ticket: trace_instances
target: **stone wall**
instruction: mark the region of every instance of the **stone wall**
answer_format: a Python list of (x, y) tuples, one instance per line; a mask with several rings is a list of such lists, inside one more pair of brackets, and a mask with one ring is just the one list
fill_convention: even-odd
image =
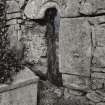
[(105, 15), (105, 10), (104, 1), (96, 0), (56, 0), (52, 1), (48, 0), (38, 0), (40, 1), (34, 0), (29, 0), (27, 3), (24, 13), (28, 18), (32, 19), (43, 18), (44, 14), (47, 9), (48, 8), (55, 7), (58, 11), (61, 17), (60, 19), (60, 23), (59, 42), (59, 49), (60, 49), (59, 53), (60, 71), (63, 75), (64, 81), (70, 81), (66, 83), (71, 83), (83, 86), (94, 89), (104, 88), (104, 77), (105, 79), (104, 72), (104, 26), (105, 18), (104, 13)]
[(22, 51), (20, 50), (24, 47), (25, 47), (24, 60), (24, 62), (28, 62), (32, 64), (37, 64), (36, 68), (37, 70), (41, 70), (44, 73), (46, 73), (47, 67), (47, 63), (46, 52), (47, 48), (46, 41), (45, 37), (46, 27), (45, 25), (39, 25), (41, 24), (33, 20), (28, 19), (26, 15), (24, 13), (24, 9), (27, 4), (28, 1), (26, 0), (6, 0), (6, 17), (7, 21), (6, 24), (8, 28), (7, 34), (8, 34), (10, 42), (10, 48), (14, 48), (14, 50), (18, 50), (18, 56), (21, 56)]
[[(6, 0), (7, 4), (7, 11), (6, 9), (7, 15), (7, 20), (8, 32), (10, 40), (11, 40), (10, 47), (16, 46), (17, 49), (25, 45), (26, 49), (25, 55), (25, 61), (26, 61), (37, 64), (36, 67), (37, 69), (41, 69), (41, 71), (45, 73), (47, 69), (47, 63), (46, 50), (47, 48), (45, 36), (46, 30), (46, 25), (40, 24), (39, 23), (42, 21), (46, 10), (49, 8), (53, 7), (57, 9), (61, 17), (60, 20), (59, 42), (59, 69), (62, 74), (63, 81), (63, 85), (67, 87), (76, 89), (80, 91), (82, 90), (86, 92), (91, 90), (104, 89), (105, 87), (105, 61), (104, 63), (105, 57), (105, 36), (104, 38), (105, 30), (105, 0), (52, 0)], [(40, 18), (42, 18), (40, 22), (36, 22), (35, 20), (40, 20)], [(86, 96), (89, 97), (92, 95), (90, 94)], [(92, 92), (93, 96), (95, 95)]]
[[(60, 52), (59, 50), (60, 57), (59, 59), (60, 65), (59, 65), (63, 80), (63, 84), (66, 88), (65, 89), (65, 98), (69, 97), (71, 98), (73, 94), (75, 98), (74, 100), (79, 98), (82, 96), (84, 96), (79, 100), (83, 100), (83, 97), (87, 99), (94, 103), (89, 104), (89, 103), (85, 105), (104, 105), (104, 96), (102, 96), (101, 92), (104, 94), (105, 91), (103, 91), (105, 88), (105, 70), (104, 72), (105, 64), (104, 54), (105, 48), (105, 26), (105, 5), (104, 7), (105, 1), (103, 0), (104, 1), (96, 0), (65, 0), (65, 9), (63, 9), (63, 15), (61, 14), (60, 28), (59, 37), (59, 46)], [(100, 99), (97, 97), (101, 97)]]
[(61, 18), (60, 33), (60, 70), (63, 74), (64, 82), (65, 80), (64, 84), (71, 84), (71, 83), (79, 85), (88, 87), (93, 89), (97, 89), (104, 88), (105, 80), (104, 82), (105, 76), (104, 69), (105, 65), (104, 60), (104, 36), (105, 30), (104, 25), (105, 20), (104, 11), (104, 1), (93, 0), (89, 1), (90, 0), (86, 1), (81, 0), (77, 2), (78, 1), (71, 0), (70, 2), (74, 4), (67, 7), (69, 11), (64, 12), (67, 13)]

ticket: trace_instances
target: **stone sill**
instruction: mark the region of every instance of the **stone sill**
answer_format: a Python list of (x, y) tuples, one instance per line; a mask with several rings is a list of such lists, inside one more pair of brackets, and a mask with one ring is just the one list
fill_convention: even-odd
[(13, 77), (14, 81), (10, 84), (0, 84), (0, 105), (37, 105), (37, 90), (39, 78), (36, 76), (35, 75), (30, 69), (26, 68), (25, 69), (21, 71), (16, 75)]
[(26, 85), (34, 84), (38, 83), (38, 79), (39, 81), (38, 77), (35, 77), (35, 78), (27, 80), (18, 81), (14, 83), (10, 84), (12, 85), (0, 84), (0, 93), (6, 92), (12, 90), (23, 87), (28, 86)]

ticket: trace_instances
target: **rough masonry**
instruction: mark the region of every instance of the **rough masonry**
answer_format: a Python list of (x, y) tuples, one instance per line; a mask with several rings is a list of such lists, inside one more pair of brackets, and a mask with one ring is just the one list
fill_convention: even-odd
[[(100, 92), (101, 100), (98, 96), (96, 91), (100, 89), (104, 90), (105, 88), (105, 0), (6, 0), (7, 8), (6, 10), (7, 14), (6, 16), (7, 18), (8, 33), (11, 41), (10, 47), (14, 46), (14, 44), (19, 43), (21, 43), (26, 46), (25, 60), (33, 63), (36, 64), (36, 69), (41, 69), (42, 72), (46, 73), (47, 69), (47, 48), (45, 35), (46, 31), (46, 26), (42, 21), (45, 14), (45, 11), (49, 8), (56, 8), (58, 12), (60, 15), (60, 22), (59, 31), (59, 70), (61, 74), (62, 72), (63, 84), (64, 86), (70, 88), (81, 91), (84, 91), (88, 94), (85, 96), (97, 105), (104, 105), (105, 100), (105, 96), (102, 95), (100, 90), (98, 93)], [(21, 45), (17, 44), (15, 48), (19, 48)], [(39, 21), (41, 19), (40, 23), (33, 20), (35, 20)], [(74, 93), (69, 93), (71, 94), (75, 93), (80, 95), (77, 91), (77, 93), (73, 92)], [(98, 97), (94, 99), (93, 97)], [(92, 90), (92, 92), (89, 91)]]

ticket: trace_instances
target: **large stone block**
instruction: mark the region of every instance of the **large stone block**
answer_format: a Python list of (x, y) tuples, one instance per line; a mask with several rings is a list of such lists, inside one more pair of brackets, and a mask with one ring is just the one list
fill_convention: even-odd
[(61, 19), (60, 29), (59, 38), (59, 47), (60, 51), (59, 52), (60, 56), (59, 60), (60, 64), (60, 72), (64, 73), (75, 74), (89, 76), (90, 72), (90, 63), (91, 51), (91, 47), (90, 30), (90, 26), (86, 19), (84, 18), (79, 18), (75, 19)]
[(25, 24), (25, 31), (22, 36), (21, 39), (22, 37), (22, 42), (25, 44), (26, 48), (25, 55), (24, 53), (25, 57), (25, 60), (29, 62), (38, 63), (40, 59), (41, 56), (46, 56), (47, 47), (46, 43), (45, 34), (46, 30), (46, 26), (41, 26), (37, 24), (38, 25), (31, 23), (33, 24), (28, 24), (28, 22), (26, 26)]
[(93, 60), (92, 64), (93, 63), (95, 67), (105, 67), (105, 62), (104, 64), (105, 58), (105, 23), (104, 25), (105, 20), (105, 16), (98, 16), (100, 17), (96, 17), (92, 18), (89, 20), (92, 25), (93, 23), (92, 28), (92, 38), (93, 46), (92, 44), (93, 48), (93, 56), (94, 56)]
[(84, 91), (82, 92), (87, 91), (88, 91), (90, 85), (89, 78), (87, 77), (82, 76), (70, 75), (66, 74), (62, 74), (63, 84), (64, 86), (70, 89), (76, 90), (79, 91)]
[[(15, 45), (15, 49), (14, 50), (19, 48), (18, 44), (21, 42), (19, 41), (22, 33), (21, 32), (19, 25), (20, 24), (14, 24), (16, 25), (12, 25), (8, 28), (7, 32), (8, 36), (8, 38), (10, 42), (9, 44), (10, 48), (13, 48)], [(22, 46), (21, 45), (21, 47), (22, 47)]]
[(25, 6), (23, 5), (27, 2), (24, 0), (16, 0), (20, 8), (23, 6)]
[(93, 62), (94, 66), (99, 68), (104, 67), (105, 67), (105, 47), (96, 47), (95, 52), (94, 50), (94, 55)]
[(17, 24), (17, 20), (15, 19), (11, 19), (13, 20), (7, 21), (6, 25), (16, 25)]
[(42, 58), (40, 57), (38, 64), (35, 65), (35, 69), (33, 70), (37, 71), (36, 70), (40, 71), (44, 74), (46, 74), (48, 69), (47, 62), (47, 58)]
[(6, 19), (8, 20), (21, 18), (22, 16), (20, 12), (15, 12), (17, 13), (6, 14)]
[(16, 77), (15, 75), (14, 82), (12, 84), (8, 85), (5, 84), (3, 85), (0, 84), (0, 105), (37, 105), (37, 89), (38, 81), (38, 77), (37, 77), (28, 69), (26, 69), (22, 71), (18, 74), (17, 75)]
[(14, 0), (8, 0), (10, 1), (6, 1), (7, 5), (6, 12), (9, 13), (20, 11), (19, 4)]
[(105, 103), (103, 102), (99, 102), (101, 103), (97, 103), (96, 105), (105, 105)]
[(92, 82), (91, 80), (92, 84), (91, 82), (92, 85), (92, 89), (101, 89), (105, 88), (105, 73), (101, 72), (101, 70), (99, 68), (100, 71), (92, 73)]
[(100, 78), (105, 79), (105, 73), (100, 73), (94, 72), (96, 73), (92, 73), (92, 77), (95, 78), (102, 79)]
[(93, 67), (92, 71), (94, 72), (101, 73), (105, 73), (105, 68), (101, 67), (103, 68), (97, 67)]
[(104, 98), (102, 97), (98, 94), (93, 91), (94, 92), (87, 93), (86, 97), (90, 100), (95, 103), (98, 103), (104, 100), (101, 100)]
[[(104, 47), (105, 45), (105, 24), (101, 24), (103, 25), (98, 25), (95, 27), (94, 28), (96, 39), (97, 47)], [(99, 22), (102, 23), (104, 23), (105, 21), (105, 19), (103, 22)], [(98, 21), (98, 20), (97, 19), (97, 21)]]
[(74, 17), (79, 16), (79, 4), (78, 0), (56, 0), (60, 6), (61, 14), (60, 12), (61, 16), (62, 17)]

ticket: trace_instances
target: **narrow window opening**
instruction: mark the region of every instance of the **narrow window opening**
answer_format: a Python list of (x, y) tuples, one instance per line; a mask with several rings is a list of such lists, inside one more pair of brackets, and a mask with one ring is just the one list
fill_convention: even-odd
[(47, 44), (47, 52), (48, 66), (47, 77), (49, 81), (57, 86), (62, 86), (62, 77), (60, 72), (59, 71), (59, 59), (58, 54), (59, 44), (58, 46), (59, 40), (59, 33), (58, 35), (59, 24), (58, 26), (60, 19), (58, 15), (57, 10), (56, 8), (50, 8), (46, 10), (45, 16), (47, 28), (46, 32)]

